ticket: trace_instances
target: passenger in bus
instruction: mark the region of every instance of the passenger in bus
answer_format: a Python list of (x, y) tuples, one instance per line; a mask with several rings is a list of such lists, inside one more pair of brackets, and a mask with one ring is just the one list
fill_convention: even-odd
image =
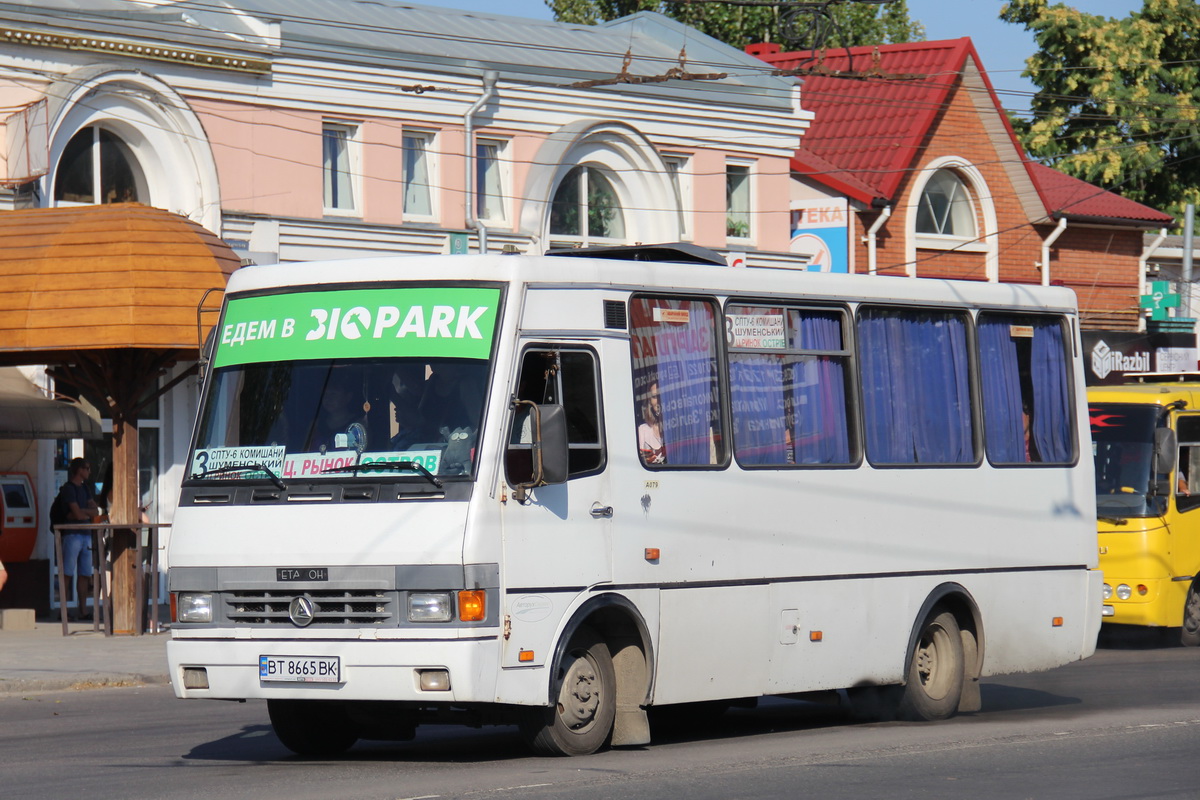
[(1033, 439), (1032, 432), (1032, 415), (1030, 407), (1027, 403), (1022, 406), (1022, 413), (1024, 436), (1024, 450), (1026, 462), (1040, 462), (1041, 459), (1037, 452), (1036, 444)]
[(665, 444), (663, 438), (663, 430), (662, 409), (657, 382), (652, 382), (649, 388), (649, 392), (642, 406), (642, 422), (638, 428), (638, 448), (643, 464), (666, 464)]
[(392, 378), (392, 390), (390, 398), (393, 418), (393, 431), (389, 444), (391, 450), (400, 451), (411, 449), (416, 444), (431, 440), (420, 407), (425, 380), (425, 366), (421, 364), (398, 367)]
[[(331, 371), (325, 384), (316, 417), (307, 441), (307, 451), (324, 453), (332, 449), (352, 447), (354, 443), (349, 440), (350, 427), (357, 422), (362, 423), (368, 410), (363, 394), (362, 374), (356, 369), (334, 367)], [(338, 438), (343, 434), (347, 438)]]

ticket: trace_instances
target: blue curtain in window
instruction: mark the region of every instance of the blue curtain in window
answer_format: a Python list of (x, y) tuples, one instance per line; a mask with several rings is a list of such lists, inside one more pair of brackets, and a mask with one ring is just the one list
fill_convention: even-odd
[(888, 312), (865, 310), (860, 321), (864, 391), (864, 418), (869, 456), (874, 463), (909, 463), (932, 464), (967, 463), (974, 462), (965, 321), (959, 315), (913, 312)]
[(654, 351), (657, 355), (657, 374), (663, 414), (663, 435), (667, 465), (710, 464), (713, 426), (718, 416), (712, 307), (704, 303), (680, 301), (650, 301), (655, 305), (689, 310), (686, 322), (663, 322), (653, 328)]
[(764, 354), (735, 354), (730, 357), (730, 385), (733, 413), (736, 455), (741, 464), (783, 464), (787, 462), (786, 438), (786, 422), (784, 400), (784, 365), (780, 357)]
[[(849, 463), (850, 459), (845, 388), (845, 360), (822, 356), (803, 357), (792, 365), (792, 434), (795, 462), (799, 464)], [(792, 348), (816, 350), (839, 350), (843, 348), (841, 315), (836, 313), (799, 311), (794, 313)]]
[(1065, 351), (1061, 325), (1056, 321), (1045, 321), (1035, 325), (1031, 359), (1031, 374), (1033, 386), (1034, 408), (1032, 423), (1033, 441), (1043, 462), (1068, 463), (1072, 455), (1068, 382)]
[(1018, 352), (1010, 331), (1014, 320), (1009, 317), (980, 316), (978, 326), (986, 445), (989, 456), (995, 463), (1018, 463), (1026, 460)]

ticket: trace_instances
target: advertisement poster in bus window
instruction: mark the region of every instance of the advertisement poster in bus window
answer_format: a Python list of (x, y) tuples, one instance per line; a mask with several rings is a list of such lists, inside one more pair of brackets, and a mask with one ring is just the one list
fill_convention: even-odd
[(848, 273), (848, 205), (845, 199), (828, 198), (817, 200), (793, 200), (791, 204), (791, 237), (790, 252), (809, 256), (807, 271)]
[(490, 355), (501, 290), (481, 287), (402, 287), (388, 288), (298, 292), (230, 298), (218, 334), (214, 368), (242, 364), (315, 359), (411, 356), (415, 357), (488, 359)]
[(709, 302), (655, 298), (635, 298), (631, 303), (631, 340), (635, 397), (639, 432), (639, 448), (646, 463), (674, 465), (695, 465), (715, 463), (722, 459), (720, 409), (717, 390), (716, 316), (714, 306)]

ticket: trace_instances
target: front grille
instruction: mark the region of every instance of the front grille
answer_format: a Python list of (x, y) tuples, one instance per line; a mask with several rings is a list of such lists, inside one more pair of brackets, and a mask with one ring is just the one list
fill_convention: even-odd
[(230, 622), (271, 625), (291, 625), (289, 606), (294, 597), (306, 595), (314, 604), (314, 617), (312, 625), (370, 625), (383, 626), (394, 624), (395, 594), (384, 590), (317, 590), (300, 592), (262, 591), (239, 591), (222, 593), (226, 617)]

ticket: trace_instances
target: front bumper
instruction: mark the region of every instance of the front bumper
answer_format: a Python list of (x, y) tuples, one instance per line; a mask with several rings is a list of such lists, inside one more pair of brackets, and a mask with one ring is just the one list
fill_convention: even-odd
[[(217, 699), (316, 699), (409, 701), (427, 703), (459, 703), (494, 702), (501, 646), (497, 635), (468, 639), (412, 640), (383, 640), (174, 638), (166, 644), (171, 683), (177, 697)], [(260, 681), (259, 661), (261, 656), (338, 656), (341, 660), (340, 683), (300, 683)], [(418, 669), (446, 669), (450, 675), (450, 688), (446, 691), (422, 691), (419, 684)], [(185, 688), (184, 669), (204, 668), (208, 689)]]

